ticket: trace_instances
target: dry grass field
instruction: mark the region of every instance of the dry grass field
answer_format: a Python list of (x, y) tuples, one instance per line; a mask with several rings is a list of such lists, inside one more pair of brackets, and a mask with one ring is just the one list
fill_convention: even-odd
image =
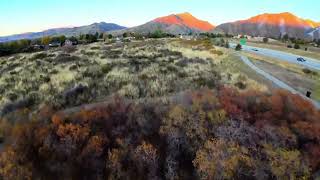
[(236, 56), (232, 55), (232, 51), (224, 48), (213, 47), (210, 41), (205, 40), (193, 41), (187, 41), (176, 39), (162, 39), (110, 44), (101, 42), (85, 45), (80, 45), (69, 49), (63, 48), (52, 49), (44, 52), (29, 54), (17, 54), (10, 57), (2, 57), (0, 61), (1, 65), (0, 70), (0, 108), (3, 115), (23, 107), (38, 108), (45, 104), (49, 104), (59, 109), (90, 103), (102, 101), (115, 94), (131, 99), (156, 98), (164, 98), (179, 92), (207, 86), (211, 88), (216, 87), (221, 84), (227, 84), (240, 88), (241, 90), (252, 89), (266, 90), (266, 87), (250, 77), (256, 77), (245, 66), (241, 65)]

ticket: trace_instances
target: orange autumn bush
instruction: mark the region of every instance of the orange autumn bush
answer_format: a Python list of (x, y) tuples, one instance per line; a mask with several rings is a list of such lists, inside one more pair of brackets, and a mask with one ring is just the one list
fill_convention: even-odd
[[(186, 92), (175, 101), (168, 103), (151, 102), (139, 103), (129, 102), (118, 97), (107, 103), (101, 104), (82, 109), (81, 108), (54, 113), (44, 109), (37, 118), (30, 116), (31, 120), (13, 125), (6, 142), (6, 146), (0, 154), (0, 175), (2, 179), (184, 179), (188, 178), (199, 179), (307, 179), (317, 178), (319, 169), (320, 140), (319, 111), (299, 96), (293, 95), (285, 91), (276, 91), (270, 94), (253, 91), (241, 92), (225, 87), (215, 91), (207, 89)], [(50, 113), (50, 121), (42, 121), (41, 117), (47, 119), (45, 112)]]

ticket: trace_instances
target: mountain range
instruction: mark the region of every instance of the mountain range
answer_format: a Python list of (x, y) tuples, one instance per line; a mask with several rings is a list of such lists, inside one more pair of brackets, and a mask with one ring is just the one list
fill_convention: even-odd
[(285, 13), (273, 14), (262, 14), (248, 19), (219, 25), (217, 28), (228, 34), (244, 34), (248, 35), (257, 36), (272, 37), (277, 38), (281, 35), (287, 34), (291, 37), (295, 37), (304, 39), (306, 38), (310, 38), (307, 33), (307, 32), (311, 31), (319, 26), (320, 26), (320, 23), (317, 23), (311, 20), (306, 20), (298, 17), (290, 13), (286, 12)]
[(300, 18), (290, 13), (286, 12), (285, 13), (271, 14), (266, 13), (255, 16), (245, 20), (241, 20), (222, 24), (216, 27), (208, 22), (198, 19), (189, 13), (173, 14), (155, 19), (142, 25), (130, 28), (111, 23), (107, 23), (103, 22), (99, 23), (95, 23), (90, 25), (71, 28), (59, 28), (51, 29), (41, 32), (18, 34), (4, 37), (0, 37), (0, 42), (12, 41), (22, 39), (29, 39), (40, 38), (44, 36), (54, 36), (58, 35), (73, 36), (77, 36), (80, 34), (84, 34), (91, 33), (89, 34), (108, 32), (116, 35), (120, 35), (125, 32), (134, 32), (144, 34), (150, 33), (160, 29), (165, 32), (176, 35), (181, 34), (208, 32), (221, 32), (236, 35), (240, 34), (256, 36), (270, 37), (277, 38), (286, 34), (292, 37), (304, 39), (319, 39), (320, 23), (310, 20)]
[(125, 29), (121, 31), (116, 31), (112, 33), (116, 34), (120, 34), (126, 32), (134, 32), (143, 34), (147, 34), (159, 29), (165, 32), (176, 35), (181, 34), (198, 33), (202, 32), (206, 32), (214, 30), (215, 26), (206, 21), (200, 20), (195, 17), (189, 13), (182, 13), (180, 14), (174, 14), (162, 17), (157, 18), (145, 24), (131, 28)]
[(4, 42), (17, 40), (22, 39), (31, 39), (40, 38), (44, 36), (56, 36), (60, 35), (71, 36), (78, 36), (81, 34), (93, 34), (97, 32), (100, 33), (108, 32), (109, 31), (125, 29), (126, 27), (111, 23), (99, 22), (101, 23), (94, 23), (90, 25), (76, 27), (68, 28), (56, 28), (47, 30), (40, 32), (26, 33), (14, 35), (12, 35), (4, 37), (0, 37), (0, 42)]
[(201, 31), (210, 31), (214, 29), (215, 27), (215, 26), (206, 21), (203, 21), (196, 18), (192, 15), (190, 13), (186, 12), (187, 13), (178, 14), (174, 14), (167, 16), (158, 18), (152, 21), (155, 23), (160, 23), (169, 25), (173, 25), (184, 26), (191, 29), (195, 29)]

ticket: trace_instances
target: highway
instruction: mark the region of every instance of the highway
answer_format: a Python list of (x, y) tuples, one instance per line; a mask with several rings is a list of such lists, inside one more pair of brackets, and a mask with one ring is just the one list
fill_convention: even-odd
[(240, 55), (241, 60), (252, 69), (267, 79), (271, 81), (280, 88), (285, 89), (289, 91), (294, 94), (297, 94), (304, 98), (306, 100), (312, 103), (318, 109), (320, 109), (320, 103), (316, 101), (306, 97), (305, 95), (297, 91), (285, 83), (273, 76), (262, 70), (256, 66), (246, 57), (242, 55)]
[[(251, 46), (243, 45), (242, 48), (243, 51), (245, 51), (253, 53), (259, 55), (267, 56), (273, 58), (275, 58), (279, 60), (285, 61), (296, 64), (301, 65), (307, 68), (318, 70), (320, 70), (320, 60), (312, 59), (313, 58), (304, 57), (297, 55), (285, 52), (268, 49), (255, 47)], [(301, 62), (297, 61), (297, 57), (298, 58), (301, 57), (305, 59), (306, 60), (305, 62)], [(230, 43), (230, 46), (234, 48), (235, 46), (236, 48), (236, 44), (232, 43)]]

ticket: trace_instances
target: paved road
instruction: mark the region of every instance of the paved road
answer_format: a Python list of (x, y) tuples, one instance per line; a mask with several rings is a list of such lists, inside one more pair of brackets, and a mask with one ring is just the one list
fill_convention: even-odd
[[(269, 49), (261, 48), (250, 46), (245, 45), (241, 48), (245, 51), (253, 53), (260, 55), (262, 55), (274, 58), (292, 63), (301, 65), (311, 69), (320, 70), (320, 60), (312, 59), (313, 58), (304, 57), (297, 55), (280, 51), (273, 50)], [(300, 62), (296, 60), (298, 59), (296, 58), (301, 57), (305, 59), (306, 61), (304, 62)], [(237, 45), (233, 43), (229, 43), (231, 47), (235, 47)]]
[(319, 110), (320, 108), (320, 103), (311, 99), (307, 98), (304, 94), (302, 94), (291, 87), (285, 83), (271, 75), (262, 70), (256, 66), (246, 57), (242, 55), (240, 55), (242, 61), (259, 74), (263, 76), (267, 79), (271, 81), (279, 87), (287, 90), (294, 94), (299, 94), (300, 96), (314, 104)]

